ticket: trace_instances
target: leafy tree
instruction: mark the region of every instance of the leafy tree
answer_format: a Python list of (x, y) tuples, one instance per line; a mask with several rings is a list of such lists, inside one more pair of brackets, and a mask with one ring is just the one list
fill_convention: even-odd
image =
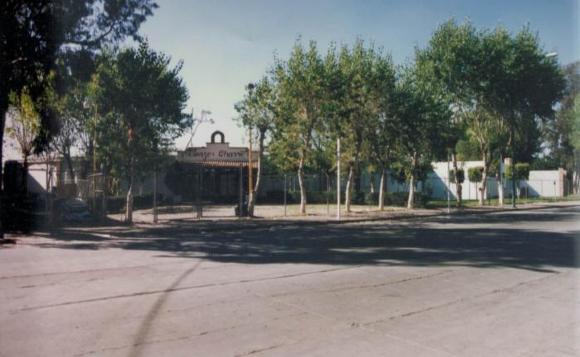
[(468, 169), (468, 177), (470, 182), (473, 182), (478, 183), (482, 182), (482, 177), (483, 167), (479, 166), (475, 167), (472, 167)]
[(310, 157), (316, 131), (320, 128), (323, 118), (323, 103), (325, 99), (324, 84), (324, 65), (315, 42), (311, 41), (306, 49), (299, 41), (294, 45), (289, 60), (278, 62), (274, 71), (274, 79), (278, 87), (276, 105), (278, 113), (275, 124), (276, 130), (274, 134), (275, 139), (272, 143), (272, 153), (285, 162), (284, 166), (289, 169), (296, 169), (300, 188), (300, 214), (306, 214), (306, 186), (304, 178), (305, 168)]
[(247, 87), (247, 92), (243, 100), (235, 105), (235, 109), (238, 113), (238, 121), (252, 133), (254, 128), (258, 131), (258, 149), (259, 151), (256, 180), (253, 190), (250, 194), (248, 212), (250, 216), (254, 216), (254, 210), (260, 186), (262, 173), (262, 164), (265, 147), (265, 141), (269, 133), (273, 128), (275, 116), (275, 88), (268, 77), (265, 77), (255, 84), (249, 84)]
[(445, 102), (432, 95), (430, 82), (425, 81), (418, 68), (411, 68), (404, 72), (397, 86), (397, 98), (394, 102), (396, 119), (400, 124), (396, 145), (400, 163), (402, 164), (409, 182), (409, 193), (407, 207), (413, 209), (415, 188), (418, 177), (425, 167), (429, 166), (436, 148), (442, 146), (440, 133), (444, 130), (451, 114)]
[(378, 58), (376, 69), (376, 83), (380, 84), (374, 88), (378, 97), (376, 104), (377, 111), (371, 118), (365, 148), (367, 152), (365, 155), (371, 164), (373, 164), (377, 167), (380, 174), (378, 209), (384, 210), (384, 194), (387, 189), (386, 184), (387, 180), (386, 171), (389, 167), (395, 158), (396, 150), (397, 134), (400, 130), (401, 122), (397, 120), (394, 110), (396, 90), (396, 75), (394, 66), (389, 57)]
[[(0, 23), (3, 29), (0, 33), (0, 93), (0, 142), (3, 142), (6, 115), (9, 105), (9, 97), (11, 93), (20, 93), (26, 87), (33, 102), (37, 102), (43, 96), (50, 81), (49, 73), (54, 68), (56, 59), (62, 52), (86, 52), (101, 48), (105, 44), (116, 44), (128, 37), (139, 39), (137, 32), (140, 26), (157, 6), (152, 0), (135, 0), (129, 1), (107, 0), (5, 0), (0, 2)], [(53, 112), (48, 105), (37, 106), (41, 122), (41, 133), (35, 143), (39, 151), (46, 146), (49, 138), (58, 128), (57, 121)], [(2, 182), (2, 168), (0, 168), (0, 182)], [(3, 153), (0, 145), (0, 162)], [(2, 235), (0, 218), (0, 236)]]
[[(386, 110), (393, 91), (395, 79), (395, 73), (390, 56), (384, 56), (380, 50), (376, 50), (373, 45), (366, 46), (362, 40), (357, 40), (351, 49), (344, 45), (341, 51), (338, 63), (345, 85), (343, 95), (340, 99), (340, 104), (343, 108), (344, 117), (341, 124), (344, 140), (344, 155), (347, 160), (348, 176), (345, 197), (346, 212), (349, 212), (352, 199), (352, 189), (355, 173), (361, 161), (363, 153), (370, 151), (370, 140), (382, 129), (380, 124), (386, 124)], [(382, 163), (387, 158), (379, 154)]]
[(10, 97), (11, 108), (10, 112), (11, 123), (7, 130), (8, 135), (14, 139), (17, 143), (23, 160), (23, 166), (25, 174), (24, 179), (24, 185), (26, 185), (26, 174), (28, 171), (28, 160), (33, 152), (35, 140), (40, 130), (40, 118), (34, 103), (28, 92), (27, 88), (24, 88), (18, 96), (14, 92)]
[(576, 107), (577, 99), (580, 95), (580, 61), (578, 61), (563, 67), (563, 70), (566, 82), (566, 90), (553, 121), (549, 121), (543, 129), (543, 134), (547, 150), (549, 150), (548, 156), (556, 163), (555, 167), (562, 167), (571, 173), (575, 170), (574, 162), (575, 137), (578, 138), (578, 130), (576, 127), (577, 114)]
[(458, 141), (456, 145), (455, 150), (457, 154), (457, 161), (474, 161), (479, 159), (480, 157), (479, 145), (472, 137), (468, 136), (467, 137)]
[(138, 49), (125, 49), (116, 54), (107, 53), (102, 58), (92, 82), (92, 90), (99, 118), (97, 129), (97, 149), (99, 158), (112, 175), (128, 179), (129, 187), (127, 193), (126, 220), (132, 223), (133, 188), (136, 178), (149, 172), (158, 165), (162, 153), (170, 148), (175, 138), (182, 134), (185, 129), (191, 125), (191, 116), (183, 113), (189, 95), (179, 75), (181, 63), (174, 67), (170, 67), (170, 58), (163, 54), (151, 50), (146, 43), (142, 43)]
[(513, 36), (503, 28), (497, 28), (492, 31), (486, 30), (478, 30), (469, 23), (459, 25), (450, 20), (436, 30), (426, 50), (417, 52), (418, 62), (428, 69), (438, 85), (445, 89), (459, 119), (468, 125), (472, 137), (478, 142), (482, 159), (484, 163), (483, 180), (486, 180), (491, 159), (491, 153), (497, 150), (493, 146), (508, 141), (513, 159), (527, 159), (539, 149), (539, 136), (538, 123), (540, 119), (546, 120), (552, 116), (552, 107), (561, 95), (562, 79), (553, 58), (548, 58), (541, 48), (537, 37), (527, 27)]
[[(498, 76), (491, 85), (491, 106), (508, 129), (508, 141), (513, 162), (519, 159), (516, 155), (518, 147), (525, 145), (524, 137), (521, 128), (532, 128), (537, 131), (537, 125), (538, 121), (554, 119), (554, 106), (562, 96), (564, 88), (564, 79), (556, 61), (553, 57), (548, 57), (540, 45), (538, 37), (527, 28), (512, 37), (504, 30), (497, 30), (496, 35), (499, 39), (496, 43), (498, 58), (498, 64), (495, 68)], [(512, 177), (512, 188), (515, 192), (516, 183), (515, 177)], [(512, 199), (512, 203), (515, 207), (515, 194)]]
[(516, 163), (515, 166), (515, 176), (513, 176), (513, 174), (512, 165), (506, 165), (505, 168), (505, 176), (509, 179), (521, 180), (525, 180), (529, 179), (530, 167), (531, 166), (527, 163)]
[[(478, 81), (477, 63), (480, 57), (479, 48), (479, 39), (476, 29), (469, 23), (459, 25), (451, 19), (437, 28), (430, 40), (427, 48), (416, 51), (416, 59), (417, 67), (421, 69), (422, 73), (434, 83), (437, 90), (447, 101), (454, 114), (446, 127), (447, 147), (450, 152), (455, 173), (459, 172), (455, 149), (459, 140), (464, 137), (464, 128), (466, 124), (465, 113), (471, 110), (479, 97), (473, 87)], [(462, 184), (458, 183), (456, 187), (457, 206), (460, 206), (462, 201)], [(460, 182), (456, 177), (456, 182)]]
[(478, 196), (480, 205), (482, 205), (484, 200), (484, 195), (485, 191), (486, 181), (484, 181), (484, 177), (483, 173), (484, 171), (484, 167), (480, 166), (476, 166), (478, 167), (472, 167), (468, 169), (468, 177), (470, 182), (473, 182), (477, 184), (481, 183), (481, 186), (476, 189), (480, 192)]

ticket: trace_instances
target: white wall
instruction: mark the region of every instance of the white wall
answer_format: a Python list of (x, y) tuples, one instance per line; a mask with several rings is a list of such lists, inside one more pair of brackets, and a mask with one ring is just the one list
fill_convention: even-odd
[[(564, 194), (564, 179), (565, 171), (561, 169), (559, 170), (534, 170), (530, 171), (529, 180), (518, 182), (519, 188), (525, 195), (526, 189), (528, 197), (562, 197)], [(451, 198), (455, 200), (456, 184), (448, 184), (448, 166), (447, 162), (433, 162), (434, 171), (426, 181), (426, 185), (431, 185), (433, 193), (432, 197), (436, 199), (447, 199), (447, 186), (451, 189)], [(465, 172), (465, 180), (463, 184), (462, 198), (468, 200), (477, 200), (479, 184), (474, 183), (469, 181), (467, 170), (472, 167), (483, 166), (483, 161), (467, 161), (458, 163), (459, 168), (463, 168)], [(494, 198), (498, 196), (498, 185), (496, 177), (488, 177), (486, 198)], [(511, 182), (503, 182), (504, 193), (506, 198), (511, 196)], [(453, 169), (450, 162), (449, 169)]]

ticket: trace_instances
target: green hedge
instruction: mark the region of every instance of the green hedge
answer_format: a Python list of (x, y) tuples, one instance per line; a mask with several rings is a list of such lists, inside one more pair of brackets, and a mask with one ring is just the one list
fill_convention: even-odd
[[(391, 193), (384, 193), (384, 204), (387, 206), (406, 206), (408, 198), (408, 192), (395, 192)], [(425, 194), (421, 192), (415, 192), (415, 204), (419, 206), (425, 206), (428, 201), (430, 200), (430, 196)], [(369, 205), (378, 205), (379, 197), (378, 192), (373, 193), (366, 193), (365, 203)]]
[[(457, 171), (457, 175), (459, 183), (461, 184), (464, 182), (465, 178), (465, 173), (463, 169), (458, 169)], [(455, 179), (456, 175), (455, 174), (455, 170), (450, 170), (449, 173), (449, 180), (451, 183), (455, 183)]]
[(473, 182), (478, 183), (482, 181), (484, 168), (480, 166), (476, 166), (478, 167), (473, 167), (468, 169), (468, 177), (470, 182)]
[[(515, 168), (516, 175), (515, 176), (516, 180), (528, 180), (529, 178), (530, 166), (528, 163), (516, 163)], [(512, 176), (512, 165), (506, 165), (505, 168), (505, 177), (510, 180), (511, 180)]]

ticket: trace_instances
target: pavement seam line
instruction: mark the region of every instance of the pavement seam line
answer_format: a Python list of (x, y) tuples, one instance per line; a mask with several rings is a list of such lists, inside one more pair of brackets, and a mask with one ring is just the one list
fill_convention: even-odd
[[(258, 293), (254, 293), (255, 296), (263, 299), (270, 300), (275, 303), (288, 307), (293, 308), (306, 314), (321, 318), (327, 321), (346, 325), (346, 327), (353, 326), (354, 323), (327, 316), (321, 313), (310, 310), (294, 304), (283, 301), (277, 298), (273, 298)], [(374, 333), (378, 333), (386, 337), (432, 352), (443, 353), (452, 357), (458, 357), (458, 356), (447, 351), (435, 348), (410, 340), (397, 336), (389, 334), (381, 330), (377, 330), (365, 325), (356, 324), (356, 328), (361, 328), (370, 331)]]
[(554, 275), (558, 275), (561, 273), (549, 273), (550, 275), (535, 279), (524, 281), (508, 287), (496, 289), (480, 294), (475, 295), (462, 298), (441, 304), (432, 306), (422, 309), (411, 311), (405, 313), (374, 321), (368, 322), (363, 325), (367, 326), (373, 325), (375, 324), (407, 317), (443, 308), (459, 303), (466, 301), (501, 293), (507, 292), (511, 290), (514, 290), (520, 287), (550, 278)]
[(290, 278), (307, 275), (332, 272), (356, 268), (354, 267), (339, 268), (329, 269), (292, 274), (256, 279), (248, 279), (222, 283), (206, 284), (182, 287), (178, 287), (170, 289), (147, 291), (96, 298), (81, 300), (64, 302), (62, 303), (37, 306), (27, 307), (11, 311), (12, 315), (19, 312), (31, 311), (79, 304), (97, 302), (123, 298), (160, 294), (177, 291), (226, 286), (230, 285), (251, 283), (265, 281)]

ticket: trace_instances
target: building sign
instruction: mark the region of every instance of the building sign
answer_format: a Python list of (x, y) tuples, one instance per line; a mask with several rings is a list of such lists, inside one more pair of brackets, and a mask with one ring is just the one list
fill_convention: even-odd
[[(187, 148), (183, 151), (178, 151), (177, 156), (177, 160), (181, 162), (202, 164), (206, 163), (209, 164), (222, 162), (225, 163), (233, 163), (248, 164), (248, 148), (242, 147), (230, 147), (228, 142), (224, 142), (224, 134), (216, 130), (212, 135), (210, 143), (207, 143), (205, 147), (191, 147)], [(252, 150), (252, 162), (255, 163), (258, 159), (259, 152)], [(215, 143), (216, 136), (221, 136), (221, 142)]]

